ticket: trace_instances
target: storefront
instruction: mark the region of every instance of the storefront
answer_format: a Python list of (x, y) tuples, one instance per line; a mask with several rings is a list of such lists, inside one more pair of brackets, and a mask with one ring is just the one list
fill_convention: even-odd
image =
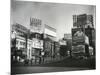
[[(10, 43), (12, 44), (12, 48), (15, 48), (11, 50), (11, 53), (15, 55), (13, 55), (15, 57), (15, 60), (20, 61), (20, 59), (25, 59), (27, 57), (27, 33), (28, 33), (28, 29), (26, 27), (22, 26), (23, 25), (17, 24), (17, 23), (13, 25), (12, 25), (12, 32), (11, 35), (13, 38), (11, 38), (11, 41), (13, 41), (13, 42)], [(14, 42), (14, 45), (13, 45)], [(14, 41), (13, 40), (14, 40)]]

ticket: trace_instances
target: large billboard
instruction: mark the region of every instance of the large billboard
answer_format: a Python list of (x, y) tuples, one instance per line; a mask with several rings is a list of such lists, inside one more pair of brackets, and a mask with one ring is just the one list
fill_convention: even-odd
[(43, 49), (43, 40), (39, 40), (35, 38), (32, 39), (33, 43), (32, 41), (32, 47), (34, 48)]
[(76, 46), (72, 46), (72, 53), (78, 53), (82, 52), (85, 53), (85, 45), (78, 45)]
[(72, 44), (73, 46), (78, 45), (83, 45), (85, 42), (85, 36), (84, 31), (80, 28), (74, 28), (76, 29), (72, 29)]
[(85, 14), (81, 14), (83, 15), (78, 15), (77, 18), (77, 27), (79, 27), (83, 28), (86, 24), (87, 19), (87, 15)]
[(84, 28), (85, 27), (86, 28), (90, 27), (93, 28), (94, 27), (93, 22), (93, 15), (82, 14), (80, 15), (73, 15), (73, 27)]
[(45, 32), (43, 33), (56, 37), (56, 32), (53, 31), (46, 28), (45, 27)]
[(42, 20), (35, 18), (30, 18), (30, 31), (33, 32), (42, 33), (43, 32), (42, 25)]
[(17, 24), (12, 25), (12, 30), (17, 32), (18, 34), (22, 34), (23, 35), (28, 33), (28, 29), (24, 26), (20, 24), (16, 23)]
[(56, 29), (51, 27), (47, 25), (45, 25), (44, 32), (44, 33), (49, 35), (55, 37), (57, 36), (56, 31)]
[(78, 55), (81, 55), (81, 53), (84, 54), (85, 52), (85, 36), (84, 31), (80, 28), (74, 28), (76, 29), (72, 29), (72, 54), (77, 54), (78, 52)]

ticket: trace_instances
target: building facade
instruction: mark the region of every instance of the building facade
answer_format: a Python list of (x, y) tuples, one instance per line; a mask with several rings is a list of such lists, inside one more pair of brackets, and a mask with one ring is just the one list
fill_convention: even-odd
[(72, 44), (72, 35), (70, 33), (66, 33), (65, 35), (64, 33), (64, 38), (62, 38), (66, 41), (67, 45), (67, 56), (71, 56)]
[(45, 53), (45, 58), (46, 60), (46, 56), (48, 60), (46, 61), (54, 60), (53, 59), (55, 55), (55, 51), (56, 49), (55, 48), (56, 44), (55, 46), (56, 42), (55, 44), (56, 36), (56, 29), (47, 25), (45, 25), (44, 28), (44, 49), (43, 49)]
[(80, 15), (73, 15), (73, 27), (80, 28), (86, 27), (85, 28), (89, 27), (93, 28), (94, 26), (93, 19), (93, 15), (82, 14)]
[(35, 18), (30, 18), (30, 38), (32, 42), (31, 43), (31, 47), (30, 45), (31, 49), (31, 59), (33, 59), (34, 63), (40, 63), (41, 61), (41, 53), (43, 50), (43, 30), (42, 26), (43, 28), (42, 20)]
[[(72, 36), (72, 54), (75, 54), (75, 51), (78, 55), (80, 53), (84, 53), (84, 55), (89, 56), (92, 54), (93, 55), (95, 55), (95, 41), (92, 40), (95, 40), (95, 30), (93, 20), (93, 15), (82, 14), (80, 15), (73, 15), (73, 21)], [(91, 52), (93, 53), (88, 53)]]
[(23, 59), (27, 58), (27, 37), (28, 29), (25, 27), (21, 25), (16, 23), (17, 24), (12, 25), (11, 38), (11, 45), (12, 43), (11, 48), (11, 52), (13, 55), (12, 56), (12, 60), (13, 58), (19, 61), (22, 57)]

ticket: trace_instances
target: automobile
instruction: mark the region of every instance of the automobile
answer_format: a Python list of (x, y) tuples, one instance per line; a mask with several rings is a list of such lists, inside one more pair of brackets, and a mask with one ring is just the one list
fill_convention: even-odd
[(20, 58), (20, 62), (24, 62), (24, 59)]

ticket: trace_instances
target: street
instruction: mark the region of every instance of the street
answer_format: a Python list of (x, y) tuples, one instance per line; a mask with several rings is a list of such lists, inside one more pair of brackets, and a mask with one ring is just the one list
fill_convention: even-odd
[(92, 58), (86, 60), (80, 59), (82, 60), (76, 59), (66, 58), (66, 59), (56, 62), (46, 64), (34, 65), (33, 66), (29, 65), (16, 66), (12, 66), (11, 70), (12, 74), (22, 74), (37, 73), (52, 72), (69, 71), (82, 70), (88, 70), (95, 69), (94, 64), (95, 64), (94, 60), (96, 59)]
[(54, 72), (65, 71), (69, 71), (82, 70), (89, 70), (89, 68), (82, 68), (68, 67), (41, 67), (27, 66), (28, 67), (23, 66), (21, 67), (16, 67), (12, 68), (12, 74), (27, 74), (31, 73), (29, 74), (34, 73), (39, 73), (50, 72)]

